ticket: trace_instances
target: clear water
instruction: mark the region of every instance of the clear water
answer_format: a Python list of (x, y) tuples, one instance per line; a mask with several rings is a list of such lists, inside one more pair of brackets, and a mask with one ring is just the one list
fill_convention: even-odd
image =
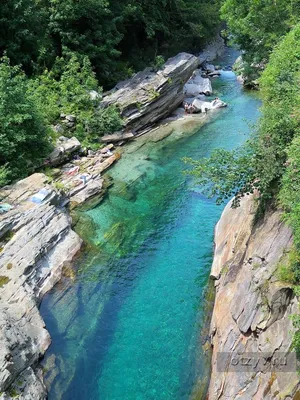
[[(214, 85), (217, 95), (229, 103), (229, 107), (210, 116), (210, 121), (203, 126), (201, 120), (193, 119), (188, 123), (175, 123), (138, 140), (127, 147), (121, 160), (109, 172), (115, 183), (105, 200), (96, 208), (85, 213), (87, 218), (82, 228), (90, 244), (77, 262), (77, 275), (71, 279), (66, 279), (44, 298), (41, 311), (53, 341), (45, 361), (50, 399), (152, 400), (190, 399), (197, 382), (205, 381), (208, 375), (200, 335), (205, 309), (204, 291), (208, 281), (213, 249), (213, 230), (224, 206), (216, 206), (213, 201), (203, 197), (191, 179), (181, 172), (186, 168), (181, 157), (207, 157), (213, 149), (220, 147), (231, 149), (246, 141), (249, 133), (249, 123), (255, 122), (258, 117), (259, 100), (253, 94), (244, 92), (232, 72), (224, 72)], [(231, 61), (229, 53), (227, 62)]]

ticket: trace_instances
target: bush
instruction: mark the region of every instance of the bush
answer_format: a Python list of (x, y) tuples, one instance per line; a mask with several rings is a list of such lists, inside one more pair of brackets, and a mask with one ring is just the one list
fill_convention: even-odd
[[(204, 160), (187, 160), (195, 167), (190, 173), (195, 176), (202, 186), (204, 191), (221, 202), (234, 195), (236, 196), (236, 204), (240, 197), (256, 188), (260, 190), (262, 198), (267, 199), (278, 193), (283, 175), (286, 171), (287, 150), (295, 137), (299, 134), (300, 116), (300, 92), (299, 87), (300, 23), (284, 38), (270, 57), (270, 61), (261, 78), (261, 91), (263, 102), (262, 115), (257, 126), (250, 139), (245, 146), (237, 150), (231, 151), (219, 150), (215, 151), (211, 158)], [(290, 170), (290, 174), (294, 174), (294, 180), (298, 179), (296, 170), (294, 166)], [(293, 203), (297, 193), (290, 193), (289, 197)], [(285, 179), (291, 183), (291, 175)], [(298, 149), (296, 144), (294, 152)]]
[(100, 98), (93, 100), (90, 95), (90, 91), (95, 90), (101, 97), (102, 89), (98, 87), (96, 78), (88, 58), (65, 50), (64, 56), (57, 59), (51, 71), (46, 70), (39, 76), (30, 81), (30, 91), (32, 99), (35, 101), (44, 117), (49, 125), (59, 122), (60, 113), (76, 115), (76, 124), (75, 131), (70, 132), (70, 135), (75, 136), (86, 145), (93, 145), (98, 138), (106, 133), (111, 133), (121, 128), (122, 124), (122, 120), (118, 111), (115, 107), (110, 107), (104, 110), (97, 109)]
[(114, 133), (122, 128), (122, 121), (119, 110), (114, 106), (110, 106), (105, 109), (101, 108), (96, 111), (91, 119), (86, 122), (86, 128), (88, 135), (89, 142), (98, 141), (98, 138), (104, 135)]
[(83, 122), (94, 111), (95, 101), (90, 98), (89, 91), (94, 90), (101, 92), (91, 66), (90, 62), (87, 57), (82, 57), (74, 53), (70, 53), (66, 49), (63, 57), (57, 58), (53, 67), (50, 71), (46, 69), (42, 74), (30, 80), (29, 90), (32, 98), (36, 103), (49, 124), (55, 123), (58, 119), (61, 113), (70, 114), (75, 114), (79, 122)]

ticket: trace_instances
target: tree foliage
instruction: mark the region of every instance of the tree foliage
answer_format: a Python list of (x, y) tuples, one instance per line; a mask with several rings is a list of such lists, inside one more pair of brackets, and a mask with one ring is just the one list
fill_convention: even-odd
[[(217, 198), (220, 202), (234, 195), (233, 206), (237, 206), (241, 197), (257, 188), (260, 192), (261, 200), (272, 198), (276, 200), (284, 210), (284, 216), (287, 223), (291, 226), (294, 236), (294, 246), (289, 252), (287, 264), (281, 267), (281, 278), (289, 281), (294, 287), (295, 294), (300, 297), (300, 131), (300, 23), (295, 28), (291, 30), (275, 48), (270, 56), (270, 60), (261, 78), (261, 89), (263, 102), (262, 115), (255, 131), (248, 142), (241, 148), (230, 152), (223, 150), (216, 151), (209, 159), (201, 160), (187, 160), (194, 167), (190, 172), (202, 186), (203, 192)], [(296, 330), (293, 339), (293, 347), (300, 357), (300, 320), (299, 315), (292, 316), (294, 326)]]
[(246, 55), (251, 62), (259, 62), (267, 60), (272, 50), (282, 36), (284, 36), (299, 19), (300, 15), (300, 0), (293, 1), (287, 0), (273, 1), (275, 0), (259, 0), (255, 1), (249, 0), (225, 0), (221, 10), (222, 17), (226, 21), (235, 41), (242, 49), (246, 51)]
[[(99, 86), (88, 57), (67, 51), (61, 57), (57, 57), (56, 61), (51, 70), (46, 69), (43, 73), (29, 80), (28, 91), (32, 100), (33, 100), (43, 115), (46, 122), (50, 125), (54, 124), (59, 121), (60, 114), (71, 114), (76, 116), (76, 128), (70, 134), (75, 136), (88, 146), (93, 146), (102, 135), (112, 133), (122, 128), (122, 120), (118, 111), (115, 107), (109, 107), (106, 109), (98, 109), (99, 101), (99, 97), (101, 97), (102, 90)], [(98, 92), (98, 98), (93, 99), (90, 94), (91, 90)]]
[(35, 168), (43, 159), (50, 147), (47, 135), (47, 129), (41, 115), (27, 92), (27, 83), (26, 78), (18, 66), (10, 66), (8, 57), (1, 58), (0, 67), (0, 140), (1, 144), (0, 149), (0, 182), (3, 184), (12, 179), (25, 176)]
[(27, 72), (43, 71), (45, 67), (51, 68), (57, 57), (62, 57), (65, 46), (71, 51), (89, 58), (101, 85), (111, 86), (134, 69), (138, 70), (151, 63), (157, 55), (169, 56), (179, 51), (198, 50), (204, 42), (214, 34), (219, 24), (219, 12), (220, 0), (78, 0), (12, 0), (1, 7), (0, 14), (0, 53), (6, 50), (13, 64), (22, 64)]

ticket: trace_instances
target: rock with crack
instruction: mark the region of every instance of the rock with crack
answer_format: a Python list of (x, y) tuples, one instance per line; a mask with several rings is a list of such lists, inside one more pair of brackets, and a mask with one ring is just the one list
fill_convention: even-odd
[[(291, 231), (282, 220), (280, 210), (269, 209), (262, 220), (253, 226), (257, 204), (252, 195), (242, 199), (240, 208), (232, 209), (230, 202), (226, 207), (215, 229), (215, 252), (211, 275), (216, 283), (216, 296), (211, 325), (211, 335), (213, 348), (211, 381), (208, 395), (210, 399), (238, 399), (242, 400), (281, 399), (294, 398), (295, 393), (300, 390), (299, 378), (297, 373), (295, 353), (291, 352), (292, 334), (295, 329), (289, 316), (299, 312), (299, 302), (293, 295), (290, 285), (279, 281), (277, 267), (283, 256), (293, 243)], [(290, 371), (268, 370), (270, 364), (262, 363), (267, 354), (271, 363), (279, 357), (288, 357)], [(260, 361), (257, 368), (245, 368), (240, 364), (236, 364), (243, 356)]]
[(103, 98), (101, 106), (106, 107), (110, 105), (115, 105), (119, 107), (121, 115), (124, 119), (124, 125), (126, 132), (132, 131), (134, 135), (141, 133), (148, 129), (160, 120), (171, 114), (182, 102), (184, 97), (183, 92), (183, 86), (190, 77), (199, 64), (199, 60), (195, 56), (185, 53), (181, 53), (166, 62), (161, 70), (157, 72), (150, 68), (138, 73), (128, 80), (119, 83), (110, 94)]

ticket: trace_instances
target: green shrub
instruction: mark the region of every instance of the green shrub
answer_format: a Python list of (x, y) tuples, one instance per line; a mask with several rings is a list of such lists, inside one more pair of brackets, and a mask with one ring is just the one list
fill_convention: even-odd
[(87, 130), (89, 143), (98, 142), (100, 137), (107, 134), (111, 134), (121, 129), (123, 125), (123, 121), (121, 117), (118, 109), (114, 106), (110, 106), (104, 109), (102, 108), (98, 109), (93, 115), (86, 123), (85, 129)]
[(89, 93), (91, 90), (95, 90), (101, 95), (102, 89), (98, 87), (96, 78), (91, 66), (91, 64), (87, 57), (83, 57), (66, 51), (63, 57), (57, 59), (51, 71), (46, 70), (39, 76), (30, 81), (30, 92), (32, 97), (43, 114), (48, 124), (51, 125), (59, 122), (61, 113), (68, 114), (74, 114), (76, 117), (76, 123), (75, 130), (70, 131), (69, 135), (75, 136), (86, 145), (90, 146), (95, 144), (98, 138), (107, 133), (111, 133), (118, 130), (122, 127), (122, 121), (119, 111), (114, 107), (109, 107), (106, 109), (98, 109), (99, 99), (92, 100)]
[(30, 80), (29, 90), (32, 98), (36, 103), (43, 114), (48, 124), (54, 124), (58, 120), (61, 113), (70, 114), (75, 114), (79, 123), (83, 123), (93, 113), (96, 102), (90, 99), (89, 91), (95, 90), (101, 93), (101, 89), (97, 86), (97, 81), (93, 72), (90, 62), (87, 57), (83, 57), (65, 50), (63, 57), (57, 58), (52, 70), (46, 70), (40, 75)]
[(9, 282), (11, 280), (6, 276), (0, 276), (0, 288), (1, 288)]
[(157, 56), (156, 56), (154, 61), (153, 66), (156, 71), (161, 70), (165, 63), (165, 60), (163, 56), (159, 55)]

